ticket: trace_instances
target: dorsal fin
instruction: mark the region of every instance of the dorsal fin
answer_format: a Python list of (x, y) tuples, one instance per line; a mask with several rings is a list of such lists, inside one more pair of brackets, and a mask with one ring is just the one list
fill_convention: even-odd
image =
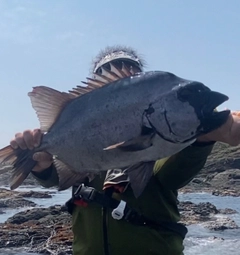
[(119, 78), (123, 78), (127, 77), (123, 71), (119, 68), (114, 65), (115, 64), (110, 63), (110, 67), (112, 72), (113, 72), (119, 76)]
[(97, 87), (101, 87), (108, 83), (109, 81), (104, 80), (103, 82), (101, 79), (97, 79), (89, 78), (89, 77), (87, 78), (88, 82), (81, 82), (88, 85), (96, 86)]
[(81, 86), (79, 85), (71, 90), (69, 90), (69, 94), (70, 94), (76, 97), (82, 96), (82, 95), (92, 91), (93, 90), (97, 88), (99, 88), (109, 83), (110, 82), (103, 82), (99, 80), (90, 78), (87, 78), (88, 82), (82, 81), (82, 83), (88, 85), (86, 86)]
[(93, 90), (88, 87), (80, 86), (78, 85), (77, 87), (72, 89), (73, 90), (69, 90), (69, 93), (74, 95), (74, 96), (78, 97), (82, 95), (91, 91)]
[(131, 70), (126, 67), (123, 62), (123, 70), (117, 67), (112, 64), (110, 64), (111, 71), (103, 67), (101, 67), (102, 74), (94, 74), (94, 78), (92, 78), (86, 77), (87, 81), (82, 81), (83, 85), (84, 84), (88, 86), (79, 86), (79, 85), (71, 90), (69, 90), (69, 93), (75, 97), (78, 97), (95, 89), (101, 87), (117, 80), (132, 75), (132, 74)]
[(131, 72), (124, 63), (123, 61), (122, 66), (122, 70), (126, 76), (131, 76)]
[(88, 77), (86, 82), (82, 81), (83, 85), (84, 84), (88, 86), (78, 86), (69, 91), (69, 93), (61, 92), (48, 87), (42, 86), (33, 87), (33, 91), (28, 93), (32, 103), (32, 105), (36, 112), (40, 122), (42, 132), (47, 132), (55, 122), (59, 114), (63, 108), (66, 104), (68, 102), (74, 98), (81, 96), (93, 90), (101, 87), (117, 80), (123, 78), (133, 75), (131, 67), (129, 68), (122, 62), (122, 69), (110, 63), (110, 71), (103, 67), (101, 67), (102, 74), (94, 74), (95, 78), (90, 78)]
[(102, 74), (110, 78), (115, 81), (116, 80), (120, 79), (121, 78), (123, 77), (120, 77), (115, 73), (106, 69), (103, 67), (102, 68)]
[(100, 74), (95, 74), (94, 77), (95, 75), (95, 79), (96, 79), (103, 82), (104, 84), (105, 82), (105, 85), (114, 81), (116, 80), (114, 79), (113, 79), (107, 74), (108, 75)]
[(47, 132), (52, 126), (55, 122), (59, 115), (59, 114), (68, 102), (72, 100), (75, 96), (72, 94), (61, 92), (51, 88), (43, 86), (38, 86), (33, 88), (32, 92), (29, 92), (28, 95), (30, 97), (32, 105), (36, 112), (39, 120), (40, 122), (40, 127), (42, 132)]

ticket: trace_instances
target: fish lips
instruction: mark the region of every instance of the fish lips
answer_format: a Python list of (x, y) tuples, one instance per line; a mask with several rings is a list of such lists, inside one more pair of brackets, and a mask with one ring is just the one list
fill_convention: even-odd
[(198, 130), (199, 134), (205, 134), (210, 132), (218, 128), (224, 124), (227, 120), (229, 116), (230, 112), (230, 110), (225, 110), (218, 112), (216, 109), (217, 107), (229, 99), (228, 96), (218, 92), (209, 90), (211, 91), (207, 91), (203, 92), (205, 94), (203, 98), (205, 102), (201, 110), (202, 111), (197, 112), (198, 116), (200, 120), (201, 124)]

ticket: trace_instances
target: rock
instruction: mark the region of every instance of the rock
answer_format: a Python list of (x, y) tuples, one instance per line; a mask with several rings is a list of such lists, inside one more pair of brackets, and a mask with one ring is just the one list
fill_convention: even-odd
[(178, 208), (179, 206), (179, 209), (181, 217), (181, 222), (187, 225), (195, 224), (207, 221), (211, 219), (213, 215), (218, 213), (218, 211), (215, 206), (210, 203), (203, 203), (195, 204), (189, 201), (185, 201), (187, 202), (180, 202)]
[(236, 211), (229, 209), (224, 209), (218, 210), (215, 206), (210, 203), (203, 203), (195, 204), (191, 202), (187, 201), (185, 202), (180, 202), (179, 204), (179, 208), (181, 216), (181, 222), (185, 225), (197, 224), (201, 224), (205, 227), (211, 230), (216, 230), (214, 231), (229, 229), (237, 229), (238, 225), (232, 220), (228, 218), (218, 217), (219, 214), (231, 214), (236, 213)]
[(240, 179), (236, 177), (240, 176), (240, 170), (238, 169), (229, 169), (225, 171), (220, 173), (214, 174), (216, 175), (212, 178), (211, 183), (212, 186), (220, 188), (225, 188), (227, 189), (232, 188), (232, 187), (237, 185), (239, 187), (240, 183)]
[(217, 218), (213, 221), (209, 221), (204, 223), (203, 226), (211, 230), (218, 231), (222, 231), (228, 229), (237, 229), (239, 228), (237, 224), (232, 220), (228, 218)]
[(220, 190), (216, 189), (218, 190), (213, 190), (212, 193), (212, 195), (219, 196), (228, 196), (239, 197), (240, 195), (240, 190), (238, 190), (234, 189), (234, 190), (228, 188), (224, 188)]
[(15, 198), (17, 199), (5, 199), (0, 200), (0, 208), (11, 208), (28, 207), (33, 207), (37, 205), (34, 202), (19, 198)]
[(214, 146), (212, 153), (210, 154), (204, 167), (200, 172), (187, 186), (183, 187), (180, 191), (184, 193), (191, 192), (197, 192), (202, 191), (212, 193), (213, 195), (226, 196), (240, 196), (240, 146), (231, 146), (218, 142)]
[(9, 189), (0, 188), (0, 208), (5, 208), (5, 209), (9, 208), (14, 209), (14, 208), (27, 207), (35, 207), (36, 205), (35, 203), (23, 198), (49, 198), (53, 197), (48, 193), (50, 192), (42, 192), (30, 191), (26, 192), (7, 190)]
[(52, 198), (52, 195), (49, 194), (49, 192), (40, 192), (32, 191), (33, 190), (26, 192), (22, 192), (18, 195), (20, 196), (23, 197), (40, 198)]
[(55, 205), (57, 206), (52, 206), (48, 208), (35, 208), (20, 212), (9, 218), (8, 219), (6, 222), (6, 223), (17, 224), (21, 224), (30, 221), (34, 222), (37, 221), (39, 225), (40, 224), (45, 224), (58, 222), (59, 216), (61, 213), (62, 212), (66, 212), (65, 207)]
[[(33, 190), (27, 191), (19, 191), (11, 190), (3, 188), (0, 188), (0, 199), (13, 198), (18, 197), (25, 198), (23, 197), (32, 198), (50, 198), (53, 196), (47, 191), (31, 191)], [(51, 193), (53, 193), (52, 191)]]
[(9, 218), (8, 219), (6, 222), (7, 223), (16, 224), (20, 224), (29, 221), (36, 221), (48, 215), (49, 211), (47, 209), (43, 208), (33, 208), (35, 209), (28, 210), (21, 212), (20, 212)]
[(23, 207), (35, 207), (36, 205), (35, 203), (23, 198), (49, 198), (53, 197), (48, 193), (50, 192), (42, 192), (30, 191), (26, 192), (7, 190), (9, 189), (0, 188), (0, 208), (11, 208), (11, 209)]
[(207, 216), (211, 214), (217, 214), (219, 212), (216, 207), (212, 204), (208, 202), (206, 203), (199, 203), (197, 207), (193, 209), (194, 213), (199, 214), (203, 216)]
[(219, 213), (222, 214), (234, 214), (239, 213), (237, 211), (229, 208), (224, 208), (226, 209), (219, 209)]
[(239, 169), (240, 167), (240, 145), (238, 146), (230, 146), (226, 144), (218, 142), (214, 145), (214, 148), (210, 156), (209, 156), (207, 161), (203, 170), (199, 176), (206, 176), (211, 173), (220, 173), (226, 170), (231, 169)]
[(25, 252), (35, 252), (41, 254), (72, 254), (72, 243), (73, 237), (71, 229), (71, 215), (67, 211), (65, 206), (56, 205), (48, 208), (36, 208), (22, 212), (18, 213), (12, 217), (8, 219), (7, 223), (0, 224), (0, 247), (10, 248), (21, 247), (25, 247)]
[(9, 189), (0, 188), (0, 199), (12, 198), (16, 192), (15, 191), (7, 190)]
[(216, 207), (212, 204), (208, 202), (206, 203), (202, 203), (196, 204), (192, 202), (188, 201), (184, 202), (180, 202), (178, 206), (180, 212), (191, 212), (193, 214), (199, 214), (203, 216), (206, 216), (211, 214), (215, 214), (219, 213), (219, 212)]
[(204, 192), (202, 191), (207, 192), (217, 196), (240, 196), (240, 180), (239, 178), (240, 174), (240, 170), (238, 169), (228, 169), (223, 172), (211, 174), (206, 176), (205, 180), (202, 179), (204, 178), (196, 178), (192, 180), (189, 184), (181, 189), (180, 192), (184, 193), (191, 192), (200, 192), (198, 191)]

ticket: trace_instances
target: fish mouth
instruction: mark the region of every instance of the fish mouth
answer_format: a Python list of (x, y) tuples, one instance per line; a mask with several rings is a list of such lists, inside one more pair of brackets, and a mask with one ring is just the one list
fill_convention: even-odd
[(216, 108), (229, 99), (228, 96), (225, 95), (221, 93), (214, 91), (208, 91), (210, 92), (205, 92), (205, 96), (204, 96), (206, 103), (203, 107), (201, 111), (198, 115), (199, 118), (201, 122), (201, 124), (198, 131), (203, 134), (209, 133), (210, 132), (218, 128), (224, 124), (227, 120), (229, 116), (230, 112), (230, 110), (217, 111)]
[(224, 124), (227, 120), (230, 114), (230, 110), (217, 111), (216, 108), (229, 99), (228, 96), (218, 92), (210, 90), (210, 89), (201, 83), (195, 82), (185, 86), (180, 90), (179, 89), (178, 98), (182, 101), (187, 102), (192, 105), (196, 113), (199, 120), (200, 120), (200, 124), (198, 128), (196, 133), (196, 137), (202, 134), (208, 133), (218, 128)]

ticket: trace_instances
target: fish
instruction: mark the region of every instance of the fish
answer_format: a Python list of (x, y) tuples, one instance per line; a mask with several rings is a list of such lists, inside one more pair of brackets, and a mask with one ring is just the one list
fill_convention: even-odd
[[(79, 180), (83, 180), (87, 177), (92, 178), (101, 172), (113, 169), (122, 169), (128, 176), (135, 197), (139, 197), (142, 193), (153, 173), (153, 165), (156, 160), (174, 155), (194, 142), (199, 136), (215, 130), (225, 123), (230, 113), (230, 110), (215, 111), (216, 107), (228, 100), (228, 96), (216, 91), (213, 91), (203, 83), (182, 78), (172, 73), (163, 71), (150, 71), (134, 74), (127, 70), (121, 71), (116, 68), (115, 73), (103, 69), (102, 73), (83, 81), (84, 86), (80, 85), (67, 92), (62, 92), (46, 86), (36, 86), (28, 93), (33, 107), (39, 119), (41, 131), (44, 133), (40, 146), (32, 150), (13, 149), (10, 145), (0, 150), (0, 163), (9, 164), (13, 167), (9, 185), (11, 189), (15, 189), (21, 185), (36, 164), (32, 157), (35, 152), (45, 151), (53, 155), (53, 162), (59, 177), (59, 190), (67, 189)], [(115, 70), (113, 65), (110, 70)]]

